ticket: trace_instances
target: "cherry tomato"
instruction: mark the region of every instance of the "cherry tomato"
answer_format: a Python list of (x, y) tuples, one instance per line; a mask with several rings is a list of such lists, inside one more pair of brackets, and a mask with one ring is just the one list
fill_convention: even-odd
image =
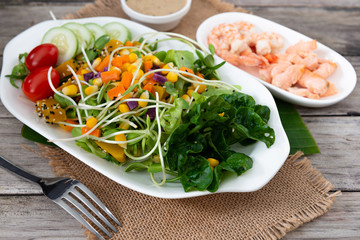
[[(22, 84), (22, 89), (24, 93), (31, 101), (35, 102), (38, 100), (44, 99), (49, 97), (53, 95), (53, 91), (50, 87), (48, 81), (48, 72), (50, 67), (40, 67), (31, 72), (24, 80)], [(55, 88), (57, 88), (59, 84), (60, 80), (59, 73), (54, 69), (52, 69), (51, 74), (51, 80)]]
[(31, 51), (26, 58), (25, 63), (27, 69), (31, 72), (40, 67), (49, 66), (55, 66), (57, 62), (58, 58), (58, 49), (55, 45), (46, 43), (48, 44), (42, 44), (36, 47), (32, 50)]

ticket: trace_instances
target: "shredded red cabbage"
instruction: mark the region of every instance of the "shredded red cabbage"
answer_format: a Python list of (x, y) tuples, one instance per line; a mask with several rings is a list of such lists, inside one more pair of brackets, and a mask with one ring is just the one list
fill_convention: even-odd
[(84, 80), (87, 82), (91, 79), (95, 78), (94, 77), (94, 73), (92, 72), (87, 73), (83, 74)]
[(162, 84), (166, 84), (165, 83), (167, 80), (167, 78), (159, 73), (157, 72), (155, 72), (152, 78), (156, 81)]
[(150, 120), (154, 120), (155, 118), (156, 112), (156, 108), (149, 108), (146, 113), (146, 116), (149, 116)]
[(130, 110), (132, 110), (138, 106), (138, 102), (136, 101), (128, 101), (130, 102), (126, 102)]

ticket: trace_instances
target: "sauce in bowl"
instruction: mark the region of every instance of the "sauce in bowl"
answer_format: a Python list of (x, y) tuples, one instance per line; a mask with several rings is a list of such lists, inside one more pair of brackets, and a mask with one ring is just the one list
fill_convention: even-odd
[(188, 0), (127, 0), (126, 3), (130, 8), (137, 12), (145, 15), (156, 16), (161, 16), (168, 15), (174, 13), (178, 11), (184, 7), (187, 1)]

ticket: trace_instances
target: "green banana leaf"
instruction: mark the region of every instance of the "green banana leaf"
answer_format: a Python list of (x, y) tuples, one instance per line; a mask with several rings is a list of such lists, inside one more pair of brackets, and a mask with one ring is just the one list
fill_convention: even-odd
[(293, 154), (300, 150), (306, 155), (317, 153), (321, 153), (313, 137), (295, 108), (292, 104), (287, 103), (276, 98), (276, 102), (281, 120), (283, 126), (289, 140), (290, 144), (290, 154)]
[(54, 143), (50, 142), (44, 137), (26, 125), (23, 125), (22, 129), (21, 130), (21, 134), (24, 138), (29, 140), (35, 142), (51, 146), (56, 146)]

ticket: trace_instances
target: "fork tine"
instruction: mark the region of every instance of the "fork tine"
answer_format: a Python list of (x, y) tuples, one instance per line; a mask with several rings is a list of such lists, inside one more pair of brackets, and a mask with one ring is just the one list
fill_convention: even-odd
[[(79, 192), (74, 187), (71, 191), (71, 193), (75, 195), (78, 198), (89, 208), (104, 222), (106, 223), (108, 227), (109, 227), (115, 232), (117, 232), (116, 228), (110, 223), (96, 207), (90, 202)], [(88, 194), (87, 191), (86, 193)], [(77, 184), (76, 186), (78, 186)], [(90, 191), (89, 189), (88, 191)]]
[(120, 222), (111, 212), (94, 194), (84, 185), (82, 184), (77, 184), (76, 186), (78, 187), (90, 197), (98, 206), (110, 216), (112, 220), (113, 220), (120, 226), (122, 226)]
[(64, 200), (60, 200), (55, 202), (64, 209), (71, 215), (76, 219), (89, 230), (94, 234), (101, 240), (105, 240), (103, 236), (98, 233), (81, 215), (63, 201)]
[(96, 224), (106, 235), (110, 237), (112, 236), (111, 234), (98, 220), (86, 209), (78, 202), (72, 197), (68, 194), (65, 194), (67, 195), (63, 196), (64, 198), (77, 208), (88, 218)]

